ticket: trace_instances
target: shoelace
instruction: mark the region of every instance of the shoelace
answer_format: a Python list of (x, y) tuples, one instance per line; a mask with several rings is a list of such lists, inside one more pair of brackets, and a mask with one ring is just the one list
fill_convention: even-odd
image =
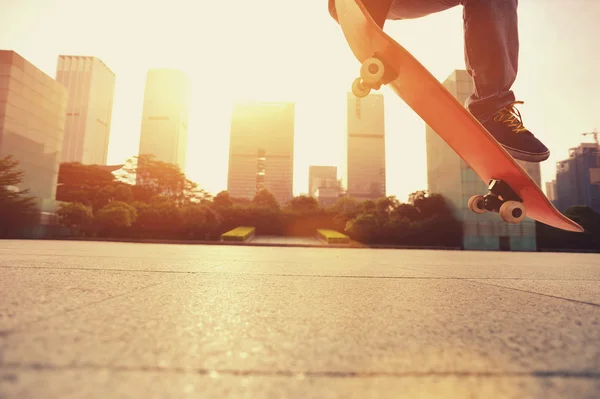
[(513, 132), (517, 133), (521, 133), (528, 132), (528, 129), (523, 126), (522, 117), (519, 111), (515, 107), (516, 104), (523, 104), (523, 101), (516, 101), (506, 106), (495, 114), (494, 119), (495, 121), (505, 123), (510, 127), (511, 127)]

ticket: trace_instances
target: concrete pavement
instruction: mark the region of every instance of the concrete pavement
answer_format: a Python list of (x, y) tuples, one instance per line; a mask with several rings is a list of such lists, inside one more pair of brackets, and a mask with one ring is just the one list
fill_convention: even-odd
[(519, 253), (230, 246), (207, 246), (55, 241), (0, 241), (0, 398), (300, 397), (323, 398), (473, 397), (492, 398), (599, 398), (600, 392), (600, 254)]

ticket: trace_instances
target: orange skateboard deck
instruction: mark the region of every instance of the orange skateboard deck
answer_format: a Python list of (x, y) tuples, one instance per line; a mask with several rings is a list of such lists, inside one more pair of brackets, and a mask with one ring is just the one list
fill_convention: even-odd
[(558, 211), (528, 174), (479, 122), (427, 69), (404, 48), (377, 26), (360, 0), (334, 0), (339, 23), (350, 48), (361, 65), (359, 77), (353, 82), (352, 91), (358, 97), (364, 97), (372, 90), (377, 90), (383, 85), (387, 85), (421, 117), (477, 174), (483, 181), (489, 184), (488, 194), (473, 196), (469, 201), (469, 209), (476, 213), (497, 212), (505, 222), (518, 224), (527, 216), (542, 223), (567, 231), (582, 232), (582, 227)]

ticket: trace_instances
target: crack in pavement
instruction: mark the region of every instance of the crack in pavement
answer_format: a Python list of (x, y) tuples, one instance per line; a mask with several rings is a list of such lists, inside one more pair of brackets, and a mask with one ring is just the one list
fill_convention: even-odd
[(517, 288), (504, 286), (491, 283), (473, 280), (469, 281), (478, 284), (497, 287), (515, 291), (533, 294), (551, 298), (562, 300), (579, 304), (589, 305), (595, 307), (600, 307), (600, 304), (596, 303), (579, 300), (548, 294)]
[[(549, 294), (546, 294), (534, 291), (504, 286), (482, 281), (479, 280), (521, 280), (517, 278), (506, 278), (502, 279), (496, 278), (486, 278), (468, 277), (466, 278), (455, 278), (455, 279), (482, 285), (493, 286), (499, 288), (537, 295), (566, 301), (595, 307), (600, 307), (600, 304), (592, 302), (582, 301)], [(532, 281), (599, 281), (594, 279), (590, 280), (586, 279), (582, 280), (546, 279), (530, 279)], [(445, 277), (444, 275), (432, 272), (425, 272), (430, 274)], [(407, 268), (405, 269), (415, 272), (414, 270)], [(527, 281), (528, 279), (521, 279)]]

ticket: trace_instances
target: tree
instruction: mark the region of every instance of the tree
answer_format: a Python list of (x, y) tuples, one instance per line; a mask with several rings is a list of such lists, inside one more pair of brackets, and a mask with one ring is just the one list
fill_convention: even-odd
[(587, 206), (572, 206), (565, 211), (565, 215), (574, 221), (579, 224), (588, 232), (595, 234), (600, 234), (600, 214), (594, 211), (591, 207)]
[(380, 226), (380, 224), (377, 216), (372, 214), (362, 214), (352, 221), (348, 221), (345, 231), (355, 240), (368, 244), (377, 242), (379, 237), (378, 231)]
[(335, 204), (331, 206), (331, 210), (338, 213), (345, 212), (353, 212), (358, 209), (359, 203), (354, 197), (345, 196), (338, 199)]
[(197, 184), (186, 178), (177, 165), (157, 160), (154, 155), (144, 154), (129, 159), (125, 164), (123, 168), (124, 174), (119, 177), (120, 181), (128, 182), (133, 185), (134, 198), (139, 201), (149, 203), (157, 198), (167, 198), (177, 206), (182, 206), (191, 203), (198, 203), (207, 198), (208, 196), (206, 192), (199, 188)]
[(289, 206), (292, 211), (299, 212), (307, 212), (316, 211), (318, 208), (318, 203), (316, 199), (312, 197), (302, 195), (297, 197), (292, 198), (289, 203)]
[(90, 208), (80, 203), (63, 203), (59, 205), (57, 212), (59, 219), (59, 224), (69, 228), (73, 232), (77, 235), (82, 231), (85, 231), (91, 224), (93, 220), (93, 214)]
[(0, 159), (0, 237), (6, 237), (16, 235), (19, 229), (26, 227), (35, 223), (39, 216), (39, 212), (35, 204), (35, 198), (28, 196), (29, 189), (21, 190), (17, 186), (23, 182), (24, 172), (18, 168), (19, 162), (9, 155)]
[(391, 217), (397, 219), (407, 219), (411, 221), (415, 221), (421, 218), (420, 213), (418, 209), (412, 205), (408, 204), (399, 204), (391, 213)]
[(450, 205), (441, 194), (432, 194), (430, 195), (416, 198), (414, 202), (414, 206), (420, 213), (422, 218), (426, 218), (431, 217), (435, 215), (450, 215), (453, 213)]
[(399, 206), (399, 202), (395, 196), (389, 196), (385, 197), (378, 198), (375, 202), (375, 208), (379, 214), (384, 214), (388, 215), (392, 212)]
[(95, 210), (100, 209), (112, 201), (116, 201), (130, 202), (133, 197), (130, 185), (116, 180), (111, 170), (103, 166), (97, 165), (84, 165), (77, 162), (61, 163), (59, 170), (58, 183), (56, 198), (58, 201), (69, 202), (75, 202), (90, 206)]
[(186, 234), (189, 238), (205, 239), (209, 239), (212, 237), (219, 236), (218, 232), (221, 223), (220, 216), (214, 210), (203, 204), (193, 204), (182, 209), (183, 217), (183, 227)]
[(114, 201), (105, 206), (96, 213), (94, 220), (95, 225), (99, 228), (100, 231), (106, 234), (114, 234), (123, 232), (123, 228), (130, 227), (134, 223), (137, 218), (137, 212), (135, 208), (123, 202), (118, 201)]
[(231, 208), (234, 204), (228, 192), (224, 190), (220, 192), (215, 196), (213, 200), (213, 204), (217, 207), (222, 208)]
[(416, 206), (417, 202), (423, 199), (427, 196), (427, 191), (425, 190), (419, 190), (410, 194), (409, 195), (408, 201), (410, 205)]
[(367, 200), (360, 203), (359, 208), (362, 213), (374, 214), (375, 213), (377, 208), (375, 202), (371, 200)]
[(279, 209), (280, 206), (274, 195), (267, 190), (263, 189), (257, 193), (251, 203), (256, 206), (274, 209)]

